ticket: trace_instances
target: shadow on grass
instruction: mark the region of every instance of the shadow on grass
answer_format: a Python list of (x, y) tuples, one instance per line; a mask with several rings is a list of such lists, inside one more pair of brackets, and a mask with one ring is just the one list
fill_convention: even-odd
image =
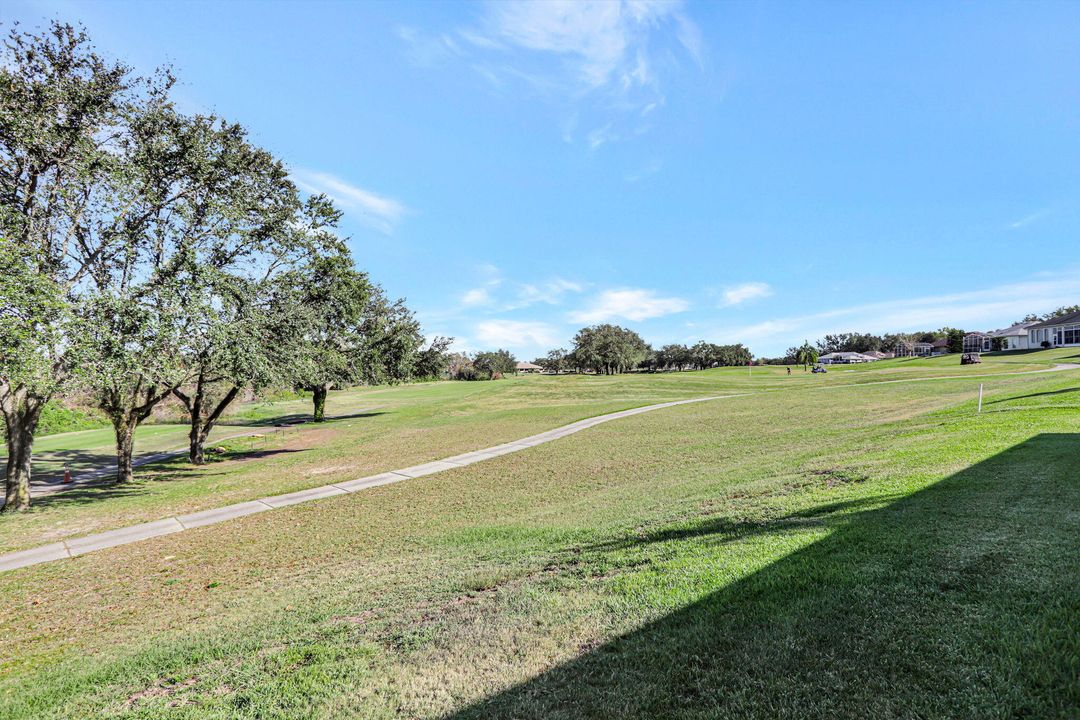
[(310, 413), (294, 413), (270, 417), (253, 419), (233, 418), (227, 423), (221, 422), (219, 426), (233, 425), (271, 428), (284, 425), (289, 426), (302, 425), (314, 427), (318, 427), (335, 421), (368, 418), (387, 414), (387, 411), (368, 411), (342, 415), (326, 416), (326, 423), (314, 423)]
[[(523, 683), (448, 716), (452, 718), (947, 718), (1068, 717), (1080, 704), (1075, 658), (1080, 657), (1079, 538), (1080, 534), (1080, 434), (1042, 434), (883, 508), (851, 512), (836, 519), (832, 533), (759, 571)], [(745, 532), (709, 518), (696, 527), (662, 532), (651, 539), (690, 542), (686, 554), (706, 553), (699, 540)], [(638, 589), (646, 598), (695, 581), (681, 572), (670, 575), (643, 573)], [(804, 518), (825, 521), (842, 507), (804, 512)]]
[[(186, 455), (157, 460), (140, 465), (136, 469), (136, 479), (130, 484), (115, 484), (115, 475), (107, 474), (91, 481), (73, 486), (63, 486), (56, 480), (42, 482), (37, 479), (32, 489), (32, 509), (37, 510), (85, 504), (118, 498), (146, 494), (153, 486), (187, 480), (197, 475), (202, 478), (227, 474), (210, 470), (217, 462), (250, 460), (307, 451), (306, 449), (269, 448), (265, 449), (230, 450), (220, 453), (208, 453), (206, 464), (199, 466), (189, 464)], [(58, 490), (44, 494), (45, 488)]]
[(1069, 393), (1080, 392), (1080, 387), (1069, 388), (1058, 390), (1040, 392), (998, 399), (990, 401), (986, 404), (993, 404), (1012, 401), (1021, 399), (1065, 394)]
[(686, 525), (652, 530), (629, 537), (584, 547), (583, 552), (621, 550), (674, 541), (699, 540), (708, 544), (733, 542), (757, 535), (767, 535), (814, 527), (828, 527), (847, 520), (848, 516), (842, 514), (878, 506), (889, 501), (890, 497), (875, 496), (825, 504), (779, 517), (756, 520), (744, 520), (726, 517), (713, 517)]

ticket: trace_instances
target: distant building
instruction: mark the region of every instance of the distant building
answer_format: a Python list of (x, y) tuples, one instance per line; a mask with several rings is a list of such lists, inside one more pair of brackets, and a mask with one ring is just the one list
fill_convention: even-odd
[(895, 354), (891, 352), (873, 351), (868, 351), (862, 354), (871, 357), (877, 360), (888, 359), (895, 357)]
[(977, 332), (970, 332), (964, 335), (963, 346), (963, 352), (967, 353), (976, 352), (990, 352), (993, 348), (993, 337), (991, 333)]
[(524, 373), (528, 374), (533, 373), (543, 373), (543, 368), (532, 363), (526, 362), (517, 362), (515, 368), (518, 373)]
[(934, 348), (932, 343), (920, 342), (911, 342), (901, 341), (897, 346), (893, 357), (927, 357), (932, 354)]
[(1044, 341), (1053, 347), (1072, 346), (1080, 345), (1080, 312), (1073, 312), (1031, 325), (1028, 329), (1028, 338), (1029, 348), (1041, 348)]
[(835, 352), (819, 356), (818, 362), (825, 365), (834, 364), (853, 364), (878, 361), (878, 358), (866, 354), (854, 352)]
[(1025, 350), (1039, 347), (1038, 344), (1031, 345), (1029, 341), (1030, 328), (1040, 324), (1038, 321), (1029, 321), (1015, 324), (1007, 328), (1001, 329), (989, 334), (994, 338), (1000, 338), (1001, 342), (1001, 348), (1004, 350)]
[(942, 338), (935, 339), (931, 344), (931, 355), (942, 355), (950, 352), (948, 345), (949, 343), (948, 338)]

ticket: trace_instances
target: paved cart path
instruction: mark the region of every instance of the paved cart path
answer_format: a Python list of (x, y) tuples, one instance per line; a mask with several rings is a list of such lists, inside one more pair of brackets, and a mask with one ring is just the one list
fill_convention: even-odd
[(752, 393), (741, 393), (673, 401), (640, 407), (593, 417), (515, 441), (414, 466), (338, 483), (240, 503), (71, 539), (22, 551), (0, 555), (0, 572), (76, 556), (90, 552), (226, 521), (231, 519), (327, 497), (346, 494), (454, 469), (556, 440), (605, 422), (673, 406), (747, 395)]

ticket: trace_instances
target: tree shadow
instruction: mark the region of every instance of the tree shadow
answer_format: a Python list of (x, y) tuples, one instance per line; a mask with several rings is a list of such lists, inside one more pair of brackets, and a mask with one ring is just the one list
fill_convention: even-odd
[[(1041, 434), (889, 505), (837, 515), (843, 507), (818, 506), (797, 517), (834, 524), (831, 533), (758, 571), (533, 678), (447, 716), (451, 718), (945, 718), (1068, 717), (1080, 702), (1074, 667), (1080, 649), (1076, 509), (1080, 504), (1080, 434)], [(717, 535), (720, 540), (755, 530), (706, 518), (699, 526), (658, 533), (643, 542), (676, 541), (694, 543)], [(680, 585), (683, 568), (675, 576), (643, 573), (637, 590), (650, 598)], [(601, 557), (618, 545), (591, 549)], [(769, 533), (797, 520), (787, 516)]]
[(626, 550), (675, 541), (700, 540), (708, 544), (730, 543), (756, 536), (816, 527), (829, 527), (848, 520), (848, 516), (843, 514), (861, 510), (870, 507), (876, 507), (897, 497), (882, 495), (829, 503), (777, 517), (760, 519), (743, 519), (720, 516), (700, 520), (687, 525), (652, 530), (619, 539), (588, 545), (582, 548), (583, 552)]
[(1040, 392), (998, 399), (990, 401), (986, 404), (993, 404), (1028, 398), (1058, 395), (1077, 392), (1080, 392), (1080, 387), (1069, 388), (1058, 390)]
[(113, 499), (129, 497), (145, 494), (147, 490), (144, 483), (139, 482), (120, 485), (104, 479), (100, 484), (94, 483), (75, 487), (51, 494), (39, 496), (32, 496), (31, 512), (42, 511), (75, 505), (83, 505)]
[[(313, 423), (313, 417), (311, 413), (292, 413), (283, 415), (249, 420), (239, 418), (231, 419), (228, 423), (219, 421), (218, 426), (236, 425), (240, 426), (263, 427), (292, 426), (310, 424), (316, 427), (325, 423)], [(343, 420), (368, 418), (386, 414), (388, 411), (368, 411), (342, 415), (326, 416), (326, 423)]]

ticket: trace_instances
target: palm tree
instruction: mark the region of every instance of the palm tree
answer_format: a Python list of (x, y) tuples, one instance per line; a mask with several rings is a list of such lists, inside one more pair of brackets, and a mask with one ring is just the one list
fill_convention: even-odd
[(809, 365), (816, 364), (819, 354), (816, 348), (810, 345), (808, 341), (804, 341), (804, 345), (799, 348), (796, 354), (796, 364), (804, 364), (804, 372), (808, 369)]

